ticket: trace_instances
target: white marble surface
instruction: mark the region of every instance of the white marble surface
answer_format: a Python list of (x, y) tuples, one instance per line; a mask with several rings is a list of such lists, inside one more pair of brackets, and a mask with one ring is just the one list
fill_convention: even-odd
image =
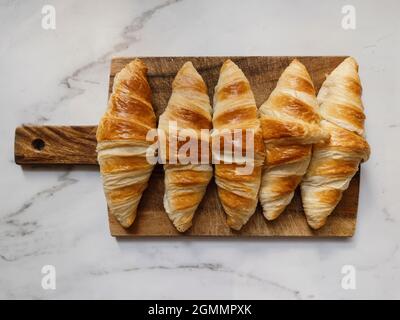
[[(357, 9), (357, 30), (342, 30), (341, 23), (343, 1), (196, 1), (192, 0), (174, 1), (22, 1), (0, 0), (0, 89), (3, 111), (0, 118), (0, 191), (1, 197), (0, 220), (0, 298), (195, 298), (315, 299), (324, 298), (400, 298), (400, 202), (399, 193), (400, 83), (397, 76), (400, 71), (399, 15), (400, 5), (398, 1), (349, 1)], [(367, 117), (367, 135), (372, 148), (372, 157), (363, 167), (358, 222), (356, 236), (350, 240), (294, 239), (240, 240), (152, 240), (118, 241), (109, 236), (104, 198), (98, 171), (86, 168), (75, 168), (52, 170), (35, 169), (23, 170), (13, 162), (13, 140), (15, 127), (23, 123), (50, 124), (95, 124), (106, 106), (109, 65), (111, 56), (158, 55), (339, 55), (353, 55), (359, 60)], [(45, 3), (56, 7), (57, 28), (52, 32), (41, 29), (41, 8)], [(41, 267), (47, 264), (55, 265), (57, 273), (57, 290), (43, 290), (41, 286)], [(357, 272), (357, 290), (344, 290), (341, 286), (341, 267), (347, 264), (353, 265)]]

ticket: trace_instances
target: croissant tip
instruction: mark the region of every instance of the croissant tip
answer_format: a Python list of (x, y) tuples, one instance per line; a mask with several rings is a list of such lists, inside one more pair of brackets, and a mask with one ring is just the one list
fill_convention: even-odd
[(310, 227), (314, 230), (317, 230), (323, 227), (326, 223), (327, 219), (321, 219), (316, 221), (316, 220), (311, 221), (310, 219), (307, 219), (307, 222)]
[(346, 63), (352, 64), (357, 71), (358, 71), (359, 66), (357, 60), (353, 57), (351, 56), (347, 58), (343, 61)]
[(229, 225), (230, 228), (236, 231), (240, 231), (242, 227), (242, 225)]
[(119, 220), (118, 218), (119, 223), (120, 221), (121, 226), (125, 228), (129, 228), (133, 223), (135, 219), (123, 219)]
[(236, 64), (230, 59), (226, 59), (224, 62), (222, 67), (223, 69), (228, 67), (231, 66), (236, 66)]
[(186, 61), (183, 65), (182, 67), (193, 67), (194, 69), (193, 63), (190, 61)]
[(174, 223), (175, 228), (181, 233), (183, 233), (187, 231), (192, 225), (191, 221), (190, 223), (182, 224), (178, 225)]
[(278, 218), (280, 214), (280, 213), (278, 214), (264, 213), (264, 217), (269, 221), (272, 221)]
[(145, 63), (139, 58), (135, 58), (131, 63), (143, 65), (145, 65)]
[(339, 71), (344, 69), (345, 68), (351, 68), (358, 72), (359, 68), (359, 66), (355, 58), (351, 56), (345, 58), (337, 67), (333, 72), (339, 72)]
[(307, 71), (307, 70), (304, 64), (296, 58), (294, 58), (289, 65), (289, 67), (298, 67), (306, 71)]
[(357, 62), (355, 58), (351, 56), (347, 57), (344, 61), (355, 63), (357, 64)]
[(140, 69), (138, 70), (142, 70), (142, 72), (146, 74), (148, 69), (147, 70), (147, 66), (144, 61), (139, 58), (135, 58), (135, 59), (131, 61), (128, 65), (130, 67), (135, 67)]
[(197, 70), (194, 66), (192, 62), (190, 61), (186, 61), (182, 66), (178, 72), (178, 74), (182, 73), (183, 72), (187, 72), (192, 73), (199, 74)]
[(228, 216), (227, 222), (228, 226), (232, 229), (238, 231), (240, 231), (243, 225), (243, 224), (236, 221), (235, 221), (229, 217)]

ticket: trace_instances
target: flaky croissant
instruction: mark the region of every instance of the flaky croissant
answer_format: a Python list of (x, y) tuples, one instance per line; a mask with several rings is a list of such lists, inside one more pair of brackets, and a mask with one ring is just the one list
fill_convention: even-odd
[[(227, 215), (227, 225), (236, 230), (240, 230), (254, 213), (258, 202), (258, 193), (260, 185), (261, 169), (264, 159), (264, 148), (255, 100), (249, 82), (239, 67), (230, 60), (226, 60), (221, 69), (219, 78), (214, 95), (214, 108), (213, 121), (214, 131), (212, 135), (213, 149), (217, 142), (220, 147), (219, 153), (215, 158), (219, 161), (215, 165), (215, 180), (217, 185), (219, 198)], [(244, 169), (244, 163), (234, 160), (229, 152), (225, 152), (222, 141), (226, 138), (222, 133), (223, 128), (233, 133), (235, 129), (242, 132), (241, 150), (243, 154), (249, 147), (253, 149), (254, 156), (248, 157), (247, 161), (252, 163), (252, 170), (245, 174), (239, 174), (237, 169)], [(248, 131), (254, 135), (254, 145), (246, 145)]]
[(135, 220), (138, 205), (143, 192), (147, 186), (153, 167), (146, 159), (146, 151), (153, 142), (146, 141), (146, 136), (149, 130), (156, 127), (156, 118), (151, 103), (151, 91), (147, 79), (147, 68), (141, 60), (135, 59), (121, 70), (114, 78), (113, 91), (110, 97), (107, 110), (100, 122), (97, 131), (97, 142), (98, 160), (103, 180), (104, 190), (110, 212), (119, 222), (125, 228), (129, 227)]
[(260, 108), (261, 123), (266, 151), (266, 159), (263, 171), (259, 196), (264, 216), (269, 220), (276, 219), (284, 210), (293, 198), (294, 192), (306, 171), (310, 161), (312, 144), (328, 137), (320, 127), (320, 117), (317, 110), (317, 102), (313, 83), (304, 65), (295, 59), (284, 71), (280, 77), (276, 87), (267, 100)]
[(330, 134), (330, 139), (323, 143), (315, 144), (309, 168), (301, 184), (302, 201), (308, 223), (312, 228), (317, 229), (323, 226), (326, 222), (327, 218), (332, 212), (342, 197), (343, 191), (347, 189), (352, 178), (358, 170), (359, 165), (362, 160), (366, 161), (369, 157), (370, 151), (369, 145), (363, 136), (364, 132), (364, 121), (365, 117), (361, 97), (362, 89), (358, 73), (358, 63), (351, 57), (346, 59), (327, 77), (320, 90), (317, 97), (320, 108), (320, 114), (324, 119), (321, 123), (322, 128)]
[[(197, 146), (195, 150), (190, 149), (185, 155), (194, 159), (183, 165), (178, 157), (175, 159), (176, 163), (172, 163), (170, 153), (165, 154), (167, 162), (164, 166), (165, 174), (165, 183), (164, 206), (169, 217), (178, 231), (183, 232), (187, 230), (192, 224), (193, 217), (206, 191), (207, 186), (212, 177), (212, 167), (208, 162), (203, 164), (192, 162), (201, 160), (201, 152), (209, 152), (209, 133), (201, 135), (201, 130), (204, 129), (210, 130), (212, 126), (211, 108), (206, 85), (199, 73), (196, 70), (191, 62), (186, 62), (178, 72), (173, 82), (172, 89), (172, 94), (169, 100), (167, 107), (159, 120), (159, 129), (163, 130), (166, 134), (166, 143), (171, 139), (175, 139), (185, 131), (189, 131), (184, 135), (188, 138), (191, 137), (197, 141)], [(169, 130), (174, 121), (176, 124), (176, 133)], [(202, 141), (207, 145), (206, 150), (201, 149)], [(198, 152), (198, 155), (193, 158), (190, 152)], [(177, 141), (178, 149), (185, 144)]]

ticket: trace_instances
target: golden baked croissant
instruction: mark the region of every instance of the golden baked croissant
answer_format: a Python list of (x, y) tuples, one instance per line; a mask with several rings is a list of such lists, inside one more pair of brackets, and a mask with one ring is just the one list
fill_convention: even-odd
[(328, 217), (341, 199), (343, 191), (347, 189), (352, 178), (358, 170), (359, 165), (362, 160), (366, 161), (369, 157), (370, 151), (369, 145), (363, 136), (364, 132), (364, 121), (365, 117), (361, 97), (362, 89), (358, 73), (358, 63), (351, 57), (346, 59), (327, 77), (320, 90), (317, 97), (320, 108), (320, 114), (324, 119), (321, 123), (322, 128), (330, 134), (330, 139), (323, 143), (319, 143), (314, 146), (311, 162), (301, 186), (302, 200), (308, 223), (312, 228), (317, 229), (324, 225)]
[[(220, 163), (215, 163), (215, 178), (218, 190), (218, 194), (224, 210), (227, 215), (227, 223), (232, 229), (239, 230), (246, 223), (255, 211), (258, 201), (258, 193), (260, 185), (261, 169), (264, 159), (264, 148), (255, 100), (249, 82), (240, 68), (230, 60), (226, 60), (221, 69), (218, 83), (215, 89), (213, 122), (214, 130), (212, 137), (214, 155), (214, 146), (218, 143), (220, 153), (216, 158)], [(233, 135), (235, 130), (242, 133), (242, 139), (240, 147), (242, 153), (253, 148), (254, 157), (247, 157), (247, 161), (252, 164), (252, 169), (246, 174), (239, 174), (239, 169), (244, 169), (244, 163), (235, 160), (224, 147), (224, 142), (226, 138), (222, 133), (224, 129), (229, 130)], [(249, 132), (254, 135), (254, 145), (246, 145)]]
[(147, 79), (147, 68), (141, 60), (135, 59), (121, 70), (115, 77), (112, 94), (109, 99), (107, 111), (102, 118), (97, 130), (97, 142), (98, 160), (103, 180), (104, 189), (110, 213), (114, 215), (123, 227), (127, 228), (134, 222), (137, 212), (137, 208), (143, 192), (147, 186), (149, 178), (154, 166), (147, 161), (146, 152), (152, 142), (146, 141), (146, 136), (149, 130), (156, 127), (156, 118), (151, 103), (151, 91)]
[(276, 219), (284, 210), (293, 198), (294, 192), (306, 171), (310, 161), (312, 144), (326, 138), (326, 134), (320, 128), (320, 117), (317, 110), (317, 102), (313, 83), (304, 65), (295, 59), (284, 71), (280, 77), (276, 87), (267, 100), (260, 108), (261, 123), (266, 151), (266, 160), (263, 170), (259, 197), (264, 216), (269, 220)]
[[(209, 152), (209, 134), (201, 135), (201, 129), (211, 130), (212, 124), (211, 107), (206, 85), (199, 73), (196, 70), (191, 62), (186, 62), (178, 72), (173, 82), (172, 89), (172, 94), (169, 100), (167, 107), (159, 120), (159, 129), (162, 129), (166, 134), (167, 149), (168, 148), (170, 139), (175, 139), (185, 131), (188, 138), (191, 137), (197, 141), (197, 146), (195, 151), (199, 153), (193, 160), (200, 161), (201, 156), (201, 152)], [(212, 167), (208, 162), (204, 164), (190, 162), (183, 164), (176, 158), (176, 163), (172, 163), (171, 159), (172, 155), (167, 152), (166, 157), (167, 162), (164, 166), (165, 174), (165, 183), (164, 206), (169, 217), (178, 231), (183, 232), (187, 230), (192, 224), (192, 220), (195, 212), (201, 201), (206, 191), (207, 186), (212, 177)], [(174, 121), (176, 124), (176, 133), (169, 131), (169, 127)], [(206, 150), (201, 150), (202, 140), (207, 144)], [(178, 149), (185, 144), (178, 140), (177, 144)], [(191, 157), (194, 155), (186, 154)]]

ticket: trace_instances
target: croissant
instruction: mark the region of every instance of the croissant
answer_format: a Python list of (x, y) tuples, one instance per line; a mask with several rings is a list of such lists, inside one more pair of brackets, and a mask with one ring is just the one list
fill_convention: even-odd
[(156, 118), (151, 103), (151, 91), (147, 79), (147, 68), (141, 60), (135, 59), (121, 70), (115, 77), (112, 94), (109, 99), (107, 111), (102, 117), (97, 130), (97, 143), (98, 160), (103, 181), (104, 190), (110, 213), (115, 216), (121, 225), (126, 228), (133, 224), (135, 219), (139, 202), (143, 192), (147, 186), (149, 178), (154, 166), (147, 161), (146, 152), (152, 142), (146, 141), (146, 136), (149, 130), (156, 127)]
[(317, 97), (320, 108), (320, 113), (324, 120), (321, 123), (322, 128), (330, 134), (330, 140), (315, 145), (309, 168), (301, 184), (301, 190), (303, 205), (308, 223), (314, 230), (322, 227), (342, 197), (343, 191), (347, 189), (352, 178), (358, 170), (360, 162), (368, 160), (370, 152), (369, 145), (363, 136), (364, 132), (364, 121), (365, 117), (361, 97), (362, 89), (358, 73), (358, 63), (351, 57), (346, 59), (327, 77), (320, 90)]
[[(206, 85), (199, 73), (196, 70), (191, 62), (186, 62), (178, 72), (173, 82), (172, 89), (172, 94), (169, 100), (167, 107), (159, 120), (159, 128), (165, 132), (167, 137), (166, 141), (168, 147), (170, 139), (176, 139), (180, 136), (182, 132), (187, 131), (188, 138), (196, 139), (199, 148), (205, 142), (207, 146), (206, 150), (195, 149), (199, 154), (190, 162), (184, 164), (177, 160), (175, 164), (171, 160), (171, 154), (167, 153), (166, 158), (167, 162), (164, 166), (165, 174), (165, 183), (164, 206), (169, 217), (178, 231), (183, 232), (187, 230), (192, 224), (193, 217), (206, 191), (207, 186), (212, 177), (212, 167), (208, 162), (204, 164), (198, 162), (202, 152), (209, 152), (209, 134), (201, 134), (201, 129), (206, 129), (208, 133), (212, 126), (212, 111)], [(174, 121), (176, 124), (176, 133), (170, 132), (169, 127)], [(184, 146), (178, 139), (178, 148)], [(188, 153), (193, 151), (191, 148)], [(188, 154), (188, 157), (193, 155)]]
[(267, 100), (260, 108), (261, 123), (266, 151), (266, 159), (262, 174), (261, 186), (259, 196), (264, 216), (269, 220), (276, 219), (284, 210), (293, 198), (294, 192), (306, 171), (310, 161), (312, 144), (326, 138), (326, 133), (320, 128), (320, 117), (317, 110), (317, 103), (315, 91), (312, 80), (304, 65), (295, 59), (284, 71), (280, 77), (276, 87)]
[[(214, 130), (212, 134), (213, 152), (213, 157), (215, 164), (215, 177), (219, 198), (227, 215), (227, 225), (236, 230), (240, 230), (253, 214), (257, 206), (261, 175), (261, 168), (264, 161), (264, 146), (262, 140), (262, 135), (255, 100), (249, 82), (240, 68), (230, 60), (226, 60), (221, 69), (219, 78), (214, 95), (214, 107), (213, 122)], [(239, 146), (243, 152), (253, 151), (253, 157), (246, 157), (246, 161), (251, 164), (251, 170), (246, 173), (242, 171), (239, 175), (239, 169), (244, 169), (244, 163), (233, 157), (225, 147), (226, 136), (222, 132), (227, 129), (230, 135), (234, 135), (235, 130), (243, 134)], [(247, 145), (248, 134), (253, 134), (253, 144)], [(217, 144), (220, 150), (213, 150)]]

